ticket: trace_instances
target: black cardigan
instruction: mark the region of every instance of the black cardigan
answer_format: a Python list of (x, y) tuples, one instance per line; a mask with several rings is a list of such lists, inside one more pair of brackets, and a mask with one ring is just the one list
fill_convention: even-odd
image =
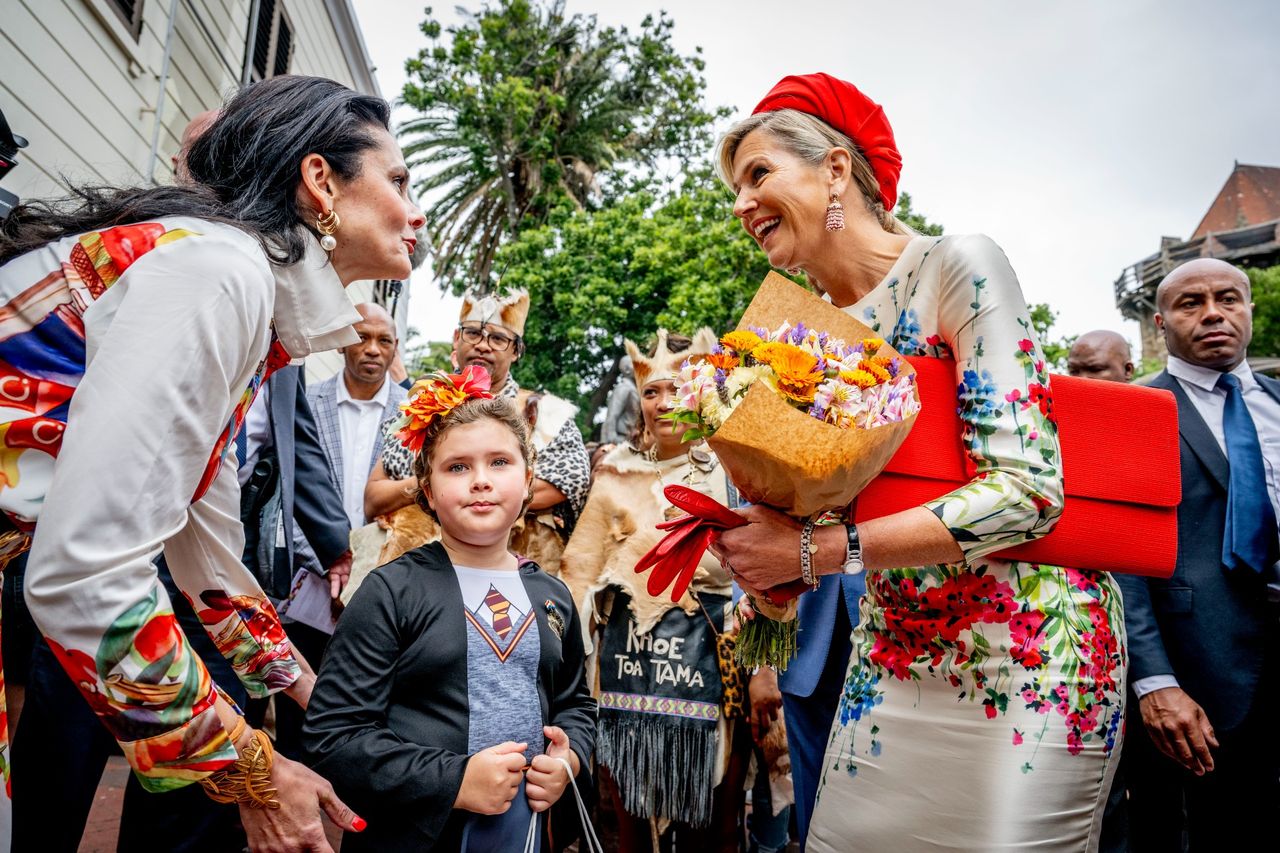
[[(467, 628), (461, 594), (454, 570), (442, 545), (434, 543), (413, 550), (368, 575), (341, 617), (311, 696), (302, 741), (314, 769), (332, 782), (340, 798), (369, 823), (365, 832), (345, 834), (343, 851), (458, 849), (466, 813), (452, 810), (468, 758)], [(568, 588), (530, 562), (519, 569), (537, 620), (541, 650), (538, 683), (543, 722), (564, 729), (584, 771), (589, 765), (595, 740), (596, 706), (586, 681), (580, 623)], [(560, 614), (562, 637), (548, 624), (548, 600)]]

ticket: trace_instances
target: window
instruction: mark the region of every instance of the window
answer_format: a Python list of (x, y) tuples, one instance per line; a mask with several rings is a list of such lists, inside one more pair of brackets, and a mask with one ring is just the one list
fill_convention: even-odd
[(281, 3), (276, 0), (259, 0), (258, 18), (252, 41), (252, 80), (257, 80), (288, 73), (293, 45), (292, 27)]
[(108, 4), (119, 16), (123, 24), (136, 41), (139, 36), (142, 24), (142, 18), (143, 0), (109, 0)]

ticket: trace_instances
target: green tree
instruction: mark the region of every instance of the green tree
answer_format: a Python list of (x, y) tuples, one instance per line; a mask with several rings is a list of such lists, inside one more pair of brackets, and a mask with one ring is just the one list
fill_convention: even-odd
[(659, 325), (687, 335), (705, 324), (719, 331), (732, 328), (770, 267), (765, 257), (731, 214), (732, 201), (722, 187), (704, 171), (687, 179), (683, 187), (660, 196), (650, 191), (631, 193), (605, 208), (580, 212), (560, 222), (526, 230), (499, 252), (498, 263), (505, 268), (503, 286), (528, 289), (531, 300), (530, 320), (526, 330), (526, 355), (515, 365), (516, 378), (528, 387), (546, 388), (580, 406), (580, 422), (590, 433), (594, 414), (602, 406), (615, 380), (624, 337), (642, 343), (651, 340)]
[(710, 125), (719, 114), (704, 109), (701, 49), (692, 56), (680, 56), (671, 44), (672, 20), (664, 13), (644, 17), (638, 32), (598, 26), (595, 16), (566, 15), (563, 0), (495, 0), (447, 30), (448, 40), (428, 7), (421, 29), (432, 43), (405, 64), (409, 78), (402, 100), (421, 114), (400, 127), (407, 160), (417, 177), (415, 188), (430, 200), (426, 214), (436, 276), (443, 286), (458, 291), (469, 286), (489, 287), (494, 283), (494, 254), (503, 242), (526, 227), (543, 225), (553, 214), (592, 209), (635, 183), (636, 175), (653, 173), (664, 157), (688, 162), (710, 146)]
[(1029, 304), (1030, 319), (1040, 341), (1046, 363), (1057, 372), (1065, 372), (1068, 352), (1078, 336), (1065, 336), (1055, 340), (1050, 337), (1052, 327), (1058, 316), (1047, 303)]
[(410, 378), (415, 380), (427, 374), (439, 371), (452, 372), (452, 341), (424, 341), (417, 329), (410, 327), (406, 336), (404, 351), (404, 366)]
[(1249, 349), (1250, 356), (1269, 357), (1280, 356), (1280, 265), (1267, 268), (1255, 268), (1246, 270), (1250, 280), (1254, 306), (1253, 319), (1253, 337)]
[(941, 236), (944, 230), (942, 225), (928, 222), (924, 214), (914, 211), (912, 207), (912, 198), (906, 191), (900, 193), (894, 213), (897, 218), (905, 223), (921, 234), (936, 236)]

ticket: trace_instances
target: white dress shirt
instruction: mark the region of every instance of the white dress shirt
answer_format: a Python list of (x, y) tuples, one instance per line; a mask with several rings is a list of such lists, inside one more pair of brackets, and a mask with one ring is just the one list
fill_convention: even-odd
[[(1245, 360), (1229, 372), (1238, 378), (1245, 403), (1257, 431), (1262, 453), (1269, 495), (1276, 517), (1280, 518), (1280, 426), (1280, 403), (1263, 389)], [(1225, 456), (1227, 452), (1224, 433), (1224, 412), (1227, 392), (1216, 387), (1223, 372), (1195, 365), (1171, 355), (1167, 363), (1167, 372), (1176, 379), (1211, 432)], [(1158, 675), (1135, 681), (1132, 686), (1135, 694), (1140, 697), (1154, 690), (1179, 686), (1174, 675)]]
[(270, 382), (264, 382), (247, 414), (242, 428), (245, 436), (245, 459), (239, 468), (238, 477), (241, 487), (245, 486), (254, 468), (259, 454), (262, 448), (272, 443), (270, 410)]
[(351, 398), (344, 376), (337, 381), (335, 397), (339, 416), (343, 472), (343, 504), (353, 530), (366, 524), (364, 512), (364, 494), (374, 447), (388, 401), (390, 380), (388, 375), (378, 391), (369, 401)]

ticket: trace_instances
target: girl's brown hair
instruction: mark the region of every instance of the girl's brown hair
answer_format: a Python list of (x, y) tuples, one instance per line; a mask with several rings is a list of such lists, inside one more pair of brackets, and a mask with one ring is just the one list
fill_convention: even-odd
[(455, 427), (474, 423), (487, 419), (494, 420), (506, 427), (515, 435), (522, 456), (529, 470), (533, 469), (535, 453), (526, 421), (509, 400), (502, 398), (487, 399), (471, 399), (434, 420), (425, 430), (423, 444), (413, 461), (413, 473), (418, 482), (412, 496), (418, 507), (438, 522), (438, 517), (429, 504), (422, 484), (426, 481), (430, 472), (432, 454), (448, 432)]

